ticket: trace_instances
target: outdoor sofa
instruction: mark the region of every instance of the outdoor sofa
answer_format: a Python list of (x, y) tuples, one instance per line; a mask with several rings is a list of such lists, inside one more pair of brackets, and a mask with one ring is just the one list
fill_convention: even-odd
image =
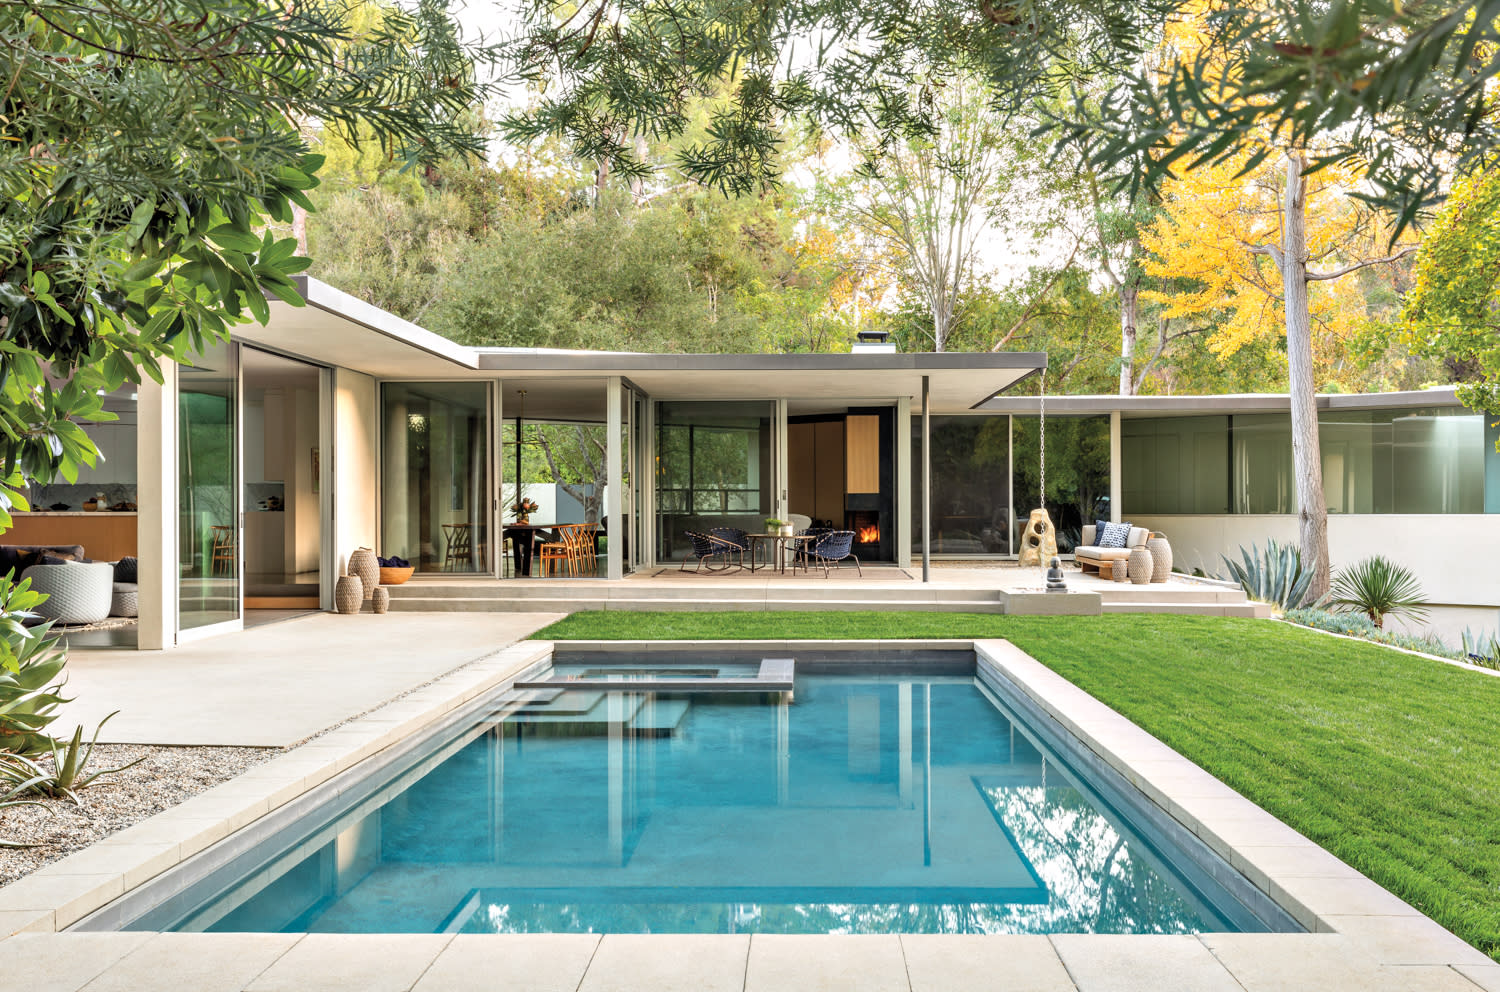
[(1126, 568), (1130, 552), (1135, 548), (1144, 546), (1150, 533), (1148, 529), (1140, 527), (1130, 527), (1123, 547), (1102, 547), (1096, 544), (1097, 524), (1085, 524), (1082, 528), (1080, 545), (1074, 549), (1075, 561), (1085, 573), (1092, 571), (1104, 578), (1114, 578), (1114, 570), (1117, 566), (1122, 571)]

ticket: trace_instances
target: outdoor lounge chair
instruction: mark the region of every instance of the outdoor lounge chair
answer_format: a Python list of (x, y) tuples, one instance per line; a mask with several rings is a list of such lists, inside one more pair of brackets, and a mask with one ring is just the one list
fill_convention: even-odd
[(710, 527), (708, 532), (711, 536), (734, 545), (739, 551), (738, 563), (743, 566), (744, 562), (744, 555), (750, 552), (750, 542), (746, 531), (738, 528), (723, 526)]
[(825, 571), (825, 578), (829, 576), (832, 565), (841, 565), (845, 559), (852, 559), (856, 565), (858, 573), (862, 578), (862, 569), (858, 557), (852, 553), (852, 545), (855, 535), (853, 531), (829, 531), (816, 541), (809, 542), (806, 550), (807, 560), (813, 565), (821, 565)]
[(743, 549), (735, 543), (713, 535), (687, 530), (686, 535), (692, 543), (692, 548), (678, 570), (685, 571), (688, 560), (697, 560), (695, 571), (719, 572), (743, 565)]

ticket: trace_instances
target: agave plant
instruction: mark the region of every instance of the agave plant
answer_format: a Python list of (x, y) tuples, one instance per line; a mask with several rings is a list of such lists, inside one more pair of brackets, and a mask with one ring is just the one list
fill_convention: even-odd
[(144, 755), (132, 762), (115, 768), (86, 773), (86, 769), (94, 751), (99, 733), (110, 718), (117, 714), (118, 710), (111, 713), (100, 722), (90, 742), (85, 746), (82, 740), (83, 727), (78, 725), (67, 746), (54, 741), (51, 750), (55, 770), (32, 788), (36, 791), (55, 798), (67, 797), (79, 804), (76, 791), (84, 788), (103, 776), (116, 774), (146, 759)]
[(1358, 610), (1366, 614), (1377, 628), (1382, 628), (1385, 615), (1403, 616), (1418, 620), (1425, 619), (1429, 612), (1419, 583), (1411, 571), (1380, 556), (1376, 555), (1341, 570), (1333, 578), (1331, 603), (1337, 606)]
[(1279, 544), (1273, 539), (1268, 542), (1264, 554), (1253, 544), (1249, 550), (1240, 547), (1241, 561), (1236, 561), (1226, 556), (1221, 556), (1229, 570), (1232, 581), (1238, 582), (1250, 598), (1275, 605), (1283, 611), (1314, 605), (1313, 597), (1308, 594), (1313, 574), (1303, 568), (1299, 549), (1293, 545)]
[[(24, 754), (42, 752), (49, 748), (53, 741), (44, 730), (57, 716), (58, 706), (69, 701), (60, 695), (63, 680), (61, 675), (68, 656), (58, 648), (61, 638), (51, 633), (50, 623), (24, 630), (9, 640), (9, 648), (17, 664), (17, 671), (0, 672), (0, 750)], [(11, 638), (10, 631), (5, 631), (0, 636)]]
[(1482, 631), (1474, 632), (1466, 628), (1461, 635), (1462, 652), (1466, 660), (1478, 666), (1500, 670), (1500, 635), (1490, 634)]

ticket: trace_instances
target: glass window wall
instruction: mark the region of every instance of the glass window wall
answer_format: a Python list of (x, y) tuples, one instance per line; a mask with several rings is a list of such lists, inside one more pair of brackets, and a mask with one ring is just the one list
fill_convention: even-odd
[(1131, 513), (1223, 514), (1229, 512), (1229, 418), (1220, 416), (1122, 420), (1121, 427), (1121, 482), (1123, 507), (1126, 517)]
[(768, 401), (731, 402), (662, 402), (658, 406), (656, 486), (657, 554), (658, 561), (681, 561), (692, 547), (686, 533), (723, 525), (755, 533), (764, 530), (764, 519), (774, 511), (772, 491), (772, 424), (775, 405)]
[(236, 444), (236, 415), (238, 403), (238, 372), (236, 366), (238, 346), (221, 343), (194, 359), (194, 366), (181, 365), (178, 378), (179, 481), (179, 630), (186, 630), (239, 619), (241, 613), (240, 570), (240, 536)]
[[(1010, 417), (1002, 416), (947, 416), (931, 418), (932, 458), (932, 494), (931, 523), (934, 554), (980, 555), (1012, 554), (1013, 517), (1010, 488)], [(921, 555), (922, 428), (920, 416), (913, 418), (911, 526), (913, 555)]]
[(488, 452), (489, 383), (481, 382), (427, 382), (423, 383), (386, 383), (382, 388), (382, 451), (381, 556), (403, 556), (421, 572), (450, 572), (485, 573), (491, 571), (489, 524), (491, 513)]
[[(1080, 542), (1082, 525), (1109, 515), (1110, 471), (1110, 429), (1108, 416), (1049, 416), (1046, 420), (1046, 491), (1044, 504), (1055, 527), (1059, 552), (1069, 554)], [(1015, 416), (1013, 420), (1013, 493), (1017, 519), (1013, 529), (1013, 547), (1019, 544), (1020, 529), (1025, 525), (1040, 493), (1039, 417)]]

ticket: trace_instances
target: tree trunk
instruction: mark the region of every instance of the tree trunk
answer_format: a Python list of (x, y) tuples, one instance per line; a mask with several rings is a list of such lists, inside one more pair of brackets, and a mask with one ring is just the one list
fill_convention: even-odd
[(1287, 336), (1293, 456), (1299, 523), (1299, 540), (1303, 566), (1313, 573), (1308, 595), (1318, 599), (1327, 594), (1330, 584), (1330, 568), (1327, 538), (1327, 510), (1322, 478), (1319, 430), (1311, 349), (1311, 326), (1308, 291), (1308, 255), (1306, 241), (1306, 197), (1305, 156), (1299, 152), (1288, 153), (1282, 223), (1281, 268)]
[(1136, 391), (1136, 382), (1134, 377), (1133, 364), (1137, 340), (1138, 302), (1138, 288), (1133, 279), (1128, 279), (1119, 288), (1120, 297), (1121, 341), (1121, 363), (1119, 383), (1119, 391), (1121, 395), (1134, 395)]

